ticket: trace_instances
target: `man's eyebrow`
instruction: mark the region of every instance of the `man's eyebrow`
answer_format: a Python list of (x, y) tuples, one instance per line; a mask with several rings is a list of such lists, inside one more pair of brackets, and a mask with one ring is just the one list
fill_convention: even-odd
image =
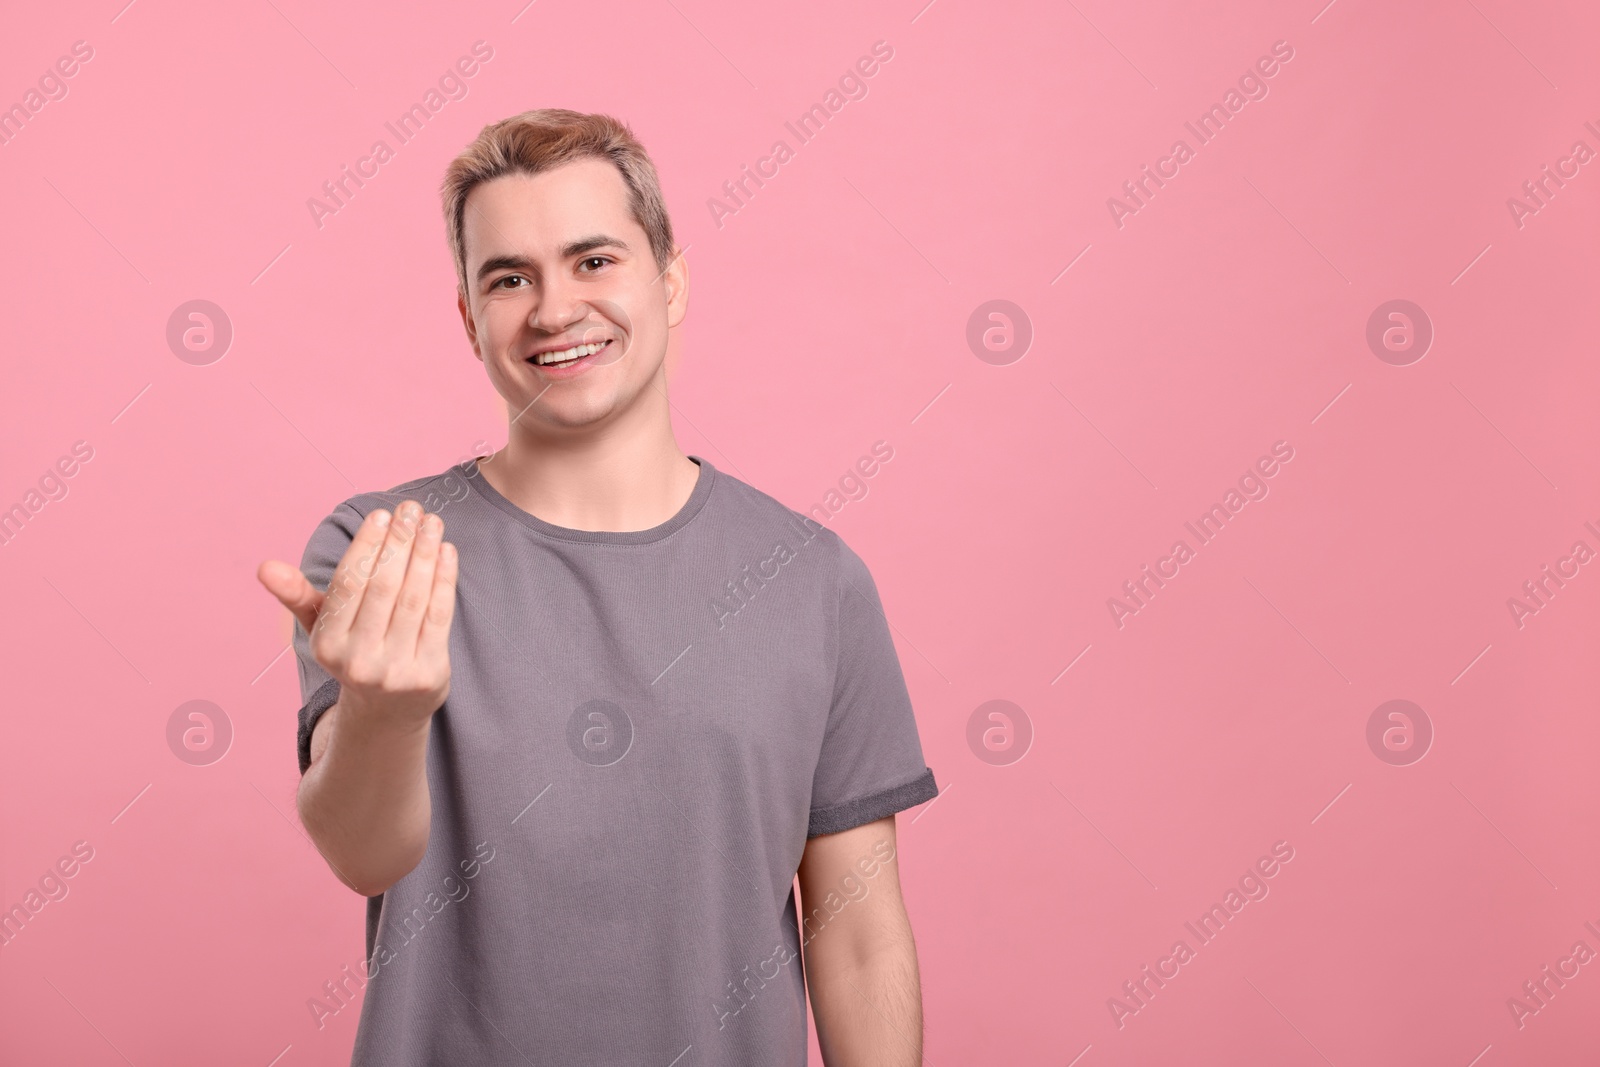
[(629, 246), (619, 238), (596, 233), (569, 243), (561, 249), (562, 258), (571, 258), (602, 247), (612, 247), (624, 252), (630, 251)]
[(535, 267), (532, 260), (520, 255), (503, 255), (486, 260), (478, 269), (475, 277), (480, 281), (493, 272), (505, 269), (512, 269), (530, 271)]
[[(561, 258), (569, 259), (600, 248), (614, 248), (625, 253), (631, 251), (628, 245), (619, 238), (604, 234), (594, 234), (570, 242), (560, 250)], [(521, 255), (502, 255), (487, 260), (477, 269), (476, 278), (480, 281), (493, 272), (506, 269), (529, 271), (536, 269), (536, 265), (532, 259)]]

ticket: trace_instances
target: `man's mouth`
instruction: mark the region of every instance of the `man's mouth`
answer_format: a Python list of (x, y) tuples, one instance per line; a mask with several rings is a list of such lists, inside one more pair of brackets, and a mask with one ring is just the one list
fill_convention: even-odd
[(613, 342), (608, 339), (602, 342), (575, 345), (565, 349), (541, 352), (529, 357), (528, 361), (543, 366), (559, 366), (574, 363), (578, 360), (599, 352), (609, 346)]

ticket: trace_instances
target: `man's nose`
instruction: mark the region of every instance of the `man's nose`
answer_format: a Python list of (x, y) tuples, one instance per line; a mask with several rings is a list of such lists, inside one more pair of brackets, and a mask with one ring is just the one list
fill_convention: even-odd
[(588, 315), (589, 309), (572, 281), (563, 278), (545, 279), (536, 305), (531, 314), (529, 322), (532, 327), (548, 333), (559, 333)]

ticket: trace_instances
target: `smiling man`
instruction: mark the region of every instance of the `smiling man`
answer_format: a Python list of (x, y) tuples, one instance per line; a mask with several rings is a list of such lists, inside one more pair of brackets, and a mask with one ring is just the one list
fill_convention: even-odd
[(688, 278), (650, 159), (626, 127), (609, 117), (541, 109), (491, 124), (448, 168), (442, 193), (466, 336), (508, 411), (508, 443), (498, 454), (340, 503), (312, 533), (300, 566), (266, 561), (259, 580), (294, 613), (301, 682), (299, 813), (337, 878), (367, 899), (365, 988), (353, 1064), (804, 1065), (807, 987), (829, 1067), (920, 1064), (922, 1025), (917, 957), (899, 886), (894, 814), (937, 796), (877, 589), (865, 564), (836, 534), (676, 445), (663, 360), (687, 310)]

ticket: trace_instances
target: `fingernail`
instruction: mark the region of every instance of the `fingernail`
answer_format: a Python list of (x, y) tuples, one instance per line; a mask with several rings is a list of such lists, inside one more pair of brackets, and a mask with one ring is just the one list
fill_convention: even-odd
[(389, 523), (391, 517), (389, 512), (383, 509), (380, 509), (373, 513), (373, 518), (376, 526), (380, 528), (386, 527)]

